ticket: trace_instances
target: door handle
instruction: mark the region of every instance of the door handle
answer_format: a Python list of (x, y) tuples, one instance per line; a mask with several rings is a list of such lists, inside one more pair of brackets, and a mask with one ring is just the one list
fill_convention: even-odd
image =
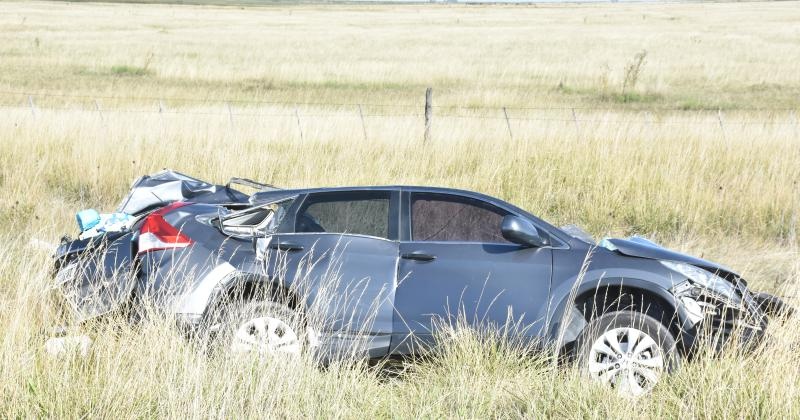
[(421, 261), (432, 261), (436, 259), (436, 256), (419, 251), (414, 252), (401, 254), (401, 258), (405, 259)]
[(286, 251), (298, 251), (303, 250), (303, 246), (295, 243), (289, 242), (279, 242), (275, 243), (271, 243), (268, 248)]

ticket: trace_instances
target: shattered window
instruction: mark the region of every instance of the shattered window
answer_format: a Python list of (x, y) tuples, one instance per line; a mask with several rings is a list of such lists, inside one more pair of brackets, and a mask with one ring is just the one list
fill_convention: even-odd
[(495, 243), (510, 243), (502, 236), (501, 229), (502, 220), (508, 212), (480, 200), (452, 195), (444, 194), (414, 193), (411, 200), (411, 211), (412, 241), (449, 241)]
[(342, 194), (323, 194), (311, 197), (298, 214), (296, 222), (296, 232), (318, 232), (367, 235), (383, 238), (389, 238), (389, 209), (390, 197), (388, 192), (378, 191), (373, 192)]
[(284, 217), (288, 208), (293, 202), (294, 198), (281, 201), (253, 208), (230, 214), (223, 218), (222, 222), (223, 232), (230, 235), (245, 236), (253, 236), (251, 235), (265, 236), (274, 232), (277, 228)]

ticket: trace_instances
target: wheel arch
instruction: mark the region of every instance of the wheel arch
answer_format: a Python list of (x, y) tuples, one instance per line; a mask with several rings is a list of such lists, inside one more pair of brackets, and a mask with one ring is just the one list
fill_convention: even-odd
[(245, 302), (260, 299), (267, 300), (283, 304), (292, 309), (296, 309), (302, 305), (302, 301), (290, 289), (279, 282), (264, 275), (241, 272), (231, 274), (230, 279), (222, 284), (215, 290), (210, 299), (203, 316), (206, 321), (214, 321), (225, 307), (232, 302)]
[(574, 303), (584, 317), (587, 322), (612, 311), (625, 310), (630, 310), (648, 315), (665, 325), (672, 333), (677, 335), (681, 327), (678, 314), (678, 305), (670, 295), (666, 296), (658, 291), (624, 284), (610, 284), (588, 290), (576, 297)]
[(555, 312), (550, 333), (565, 351), (570, 350), (576, 339), (591, 320), (613, 311), (629, 309), (648, 315), (660, 322), (671, 332), (680, 344), (679, 348), (685, 352), (692, 346), (694, 334), (694, 326), (689, 319), (685, 310), (669, 291), (652, 281), (628, 278), (606, 278), (596, 281), (584, 282), (579, 288), (561, 299)]

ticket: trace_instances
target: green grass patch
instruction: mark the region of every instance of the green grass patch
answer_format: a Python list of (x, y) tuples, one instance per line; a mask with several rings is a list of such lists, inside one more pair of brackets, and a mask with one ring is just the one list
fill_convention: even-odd
[(118, 65), (116, 66), (112, 66), (110, 70), (110, 74), (117, 76), (131, 76), (138, 77), (152, 75), (153, 71), (145, 67), (141, 67), (125, 65)]
[(654, 93), (624, 92), (619, 93), (602, 93), (597, 97), (602, 102), (608, 102), (620, 104), (650, 104), (659, 102), (663, 100), (663, 95)]

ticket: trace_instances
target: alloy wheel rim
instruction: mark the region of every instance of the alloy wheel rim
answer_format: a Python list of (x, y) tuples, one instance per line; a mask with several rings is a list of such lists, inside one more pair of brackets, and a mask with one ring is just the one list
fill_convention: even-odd
[(611, 386), (623, 394), (634, 396), (640, 396), (651, 390), (658, 382), (664, 370), (664, 356), (659, 345), (650, 335), (636, 328), (627, 327), (614, 329), (604, 332), (593, 344), (590, 351), (588, 363), (588, 372), (592, 377), (605, 385)]
[(257, 317), (249, 320), (241, 324), (235, 331), (231, 345), (231, 350), (236, 353), (255, 353), (269, 355), (299, 355), (301, 351), (301, 343), (297, 333), (289, 324), (280, 319), (272, 317)]

